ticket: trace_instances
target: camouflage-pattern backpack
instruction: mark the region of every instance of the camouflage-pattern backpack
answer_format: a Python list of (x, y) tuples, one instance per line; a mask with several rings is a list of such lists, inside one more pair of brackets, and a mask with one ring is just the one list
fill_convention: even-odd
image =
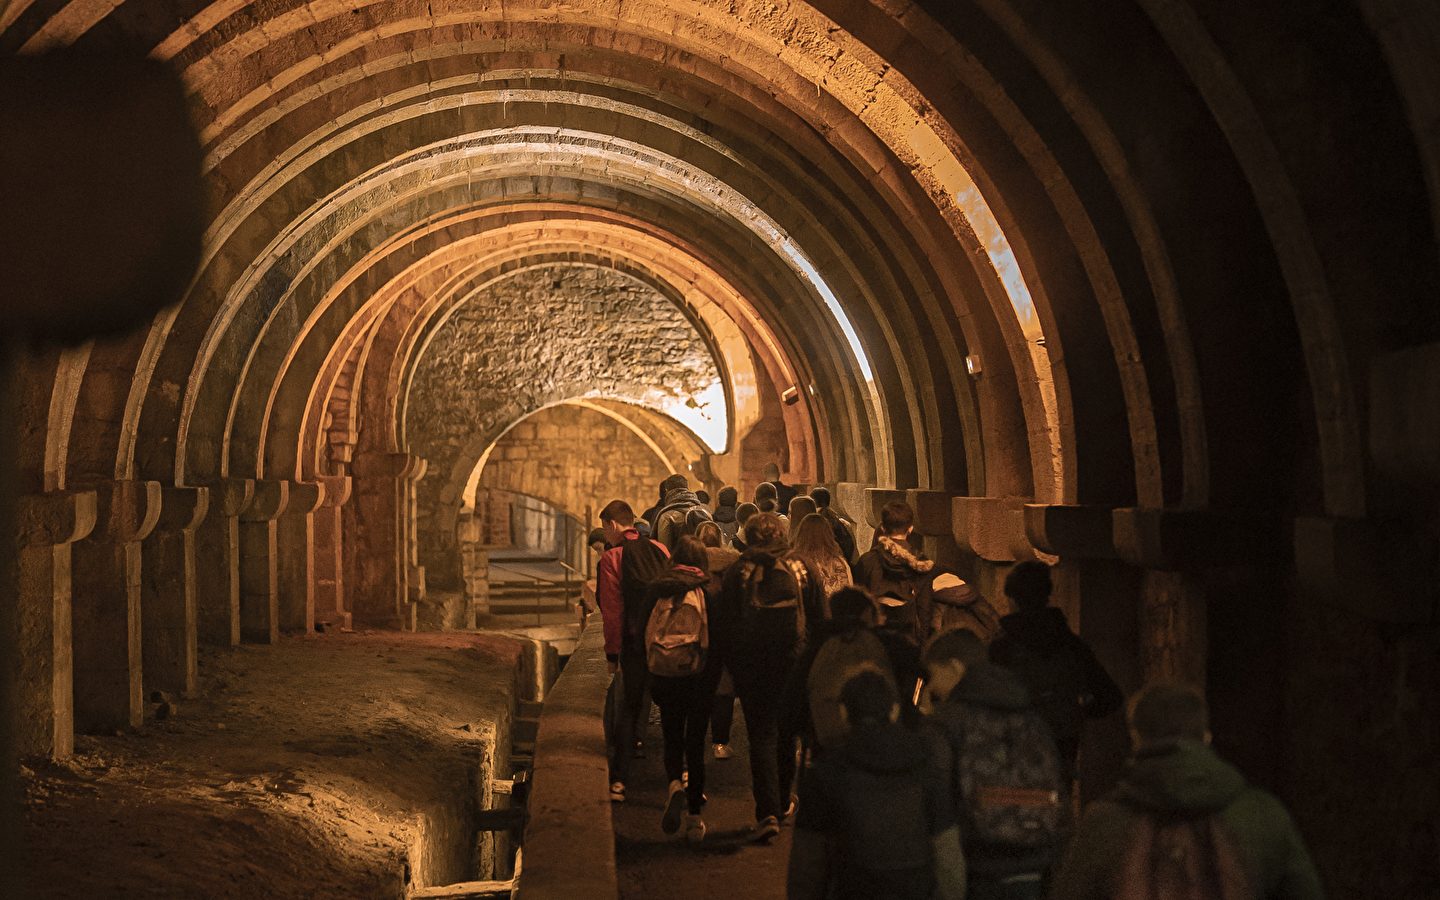
[(936, 717), (951, 744), (954, 788), (966, 846), (1013, 847), (1028, 851), (1057, 850), (1060, 845), (1061, 805), (1060, 763), (1055, 744), (1044, 721), (1034, 711), (998, 709), (961, 702)]

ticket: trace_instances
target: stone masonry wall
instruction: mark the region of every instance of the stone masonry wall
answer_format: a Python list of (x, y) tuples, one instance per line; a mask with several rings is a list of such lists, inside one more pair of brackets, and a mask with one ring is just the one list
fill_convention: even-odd
[(427, 346), (410, 385), (405, 427), (407, 450), (429, 461), (428, 473), (417, 486), (420, 557), (430, 589), (459, 590), (461, 575), (456, 536), (438, 525), (453, 518), (437, 515), (442, 505), (459, 506), (464, 485), (485, 447), (511, 425), (540, 409), (572, 398), (612, 398), (663, 410), (700, 403), (722, 378), (703, 338), (681, 311), (655, 290), (628, 275), (590, 266), (555, 264), (521, 270), (487, 286), (457, 307)]
[(547, 500), (590, 527), (597, 527), (599, 511), (613, 499), (625, 499), (639, 515), (655, 500), (658, 485), (670, 474), (662, 460), (629, 428), (602, 413), (576, 405), (561, 405), (540, 411), (515, 427), (497, 443), (480, 477), (480, 487), (521, 493)]

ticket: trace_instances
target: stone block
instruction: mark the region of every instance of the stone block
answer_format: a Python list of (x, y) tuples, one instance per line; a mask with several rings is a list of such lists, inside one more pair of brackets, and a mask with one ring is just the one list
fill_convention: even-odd
[(950, 537), (953, 533), (953, 498), (958, 495), (951, 492), (920, 490), (912, 490), (906, 491), (906, 500), (915, 512), (914, 528), (920, 535)]
[(1138, 567), (1161, 570), (1183, 570), (1253, 564), (1272, 564), (1281, 560), (1286, 541), (1280, 521), (1234, 512), (1222, 512), (1203, 509), (1175, 510), (1140, 508), (1121, 508), (1113, 511), (1114, 544), (1120, 558)]
[(57, 491), (19, 496), (17, 501), (16, 522), (18, 541), (21, 547), (31, 546), (67, 544), (88, 536), (98, 523), (98, 500), (95, 490), (85, 491)]
[(254, 484), (254, 493), (253, 500), (240, 515), (242, 522), (251, 523), (272, 521), (283, 513), (289, 501), (291, 482), (280, 480), (256, 480)]
[(1095, 559), (1116, 559), (1119, 555), (1114, 546), (1113, 509), (1109, 507), (1041, 504), (1026, 504), (1024, 508), (1024, 522), (1027, 537), (1032, 545), (1043, 552), (1061, 557)]
[(1006, 562), (1034, 558), (1034, 550), (1027, 536), (1025, 526), (1025, 498), (954, 497), (952, 501), (954, 539), (959, 546), (990, 562)]

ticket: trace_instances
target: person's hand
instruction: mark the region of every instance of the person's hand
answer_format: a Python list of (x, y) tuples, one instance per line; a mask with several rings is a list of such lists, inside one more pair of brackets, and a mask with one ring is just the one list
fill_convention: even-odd
[(616, 674), (618, 672), (619, 666), (617, 662), (607, 660), (607, 665), (609, 673), (612, 675)]

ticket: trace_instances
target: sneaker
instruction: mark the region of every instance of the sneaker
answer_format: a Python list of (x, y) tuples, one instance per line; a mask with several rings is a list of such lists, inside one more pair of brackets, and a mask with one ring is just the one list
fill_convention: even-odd
[(706, 827), (701, 814), (685, 812), (682, 817), (682, 823), (685, 839), (691, 843), (698, 843), (702, 841), (706, 832)]
[(624, 787), (623, 783), (617, 781), (612, 783), (610, 787), (610, 798), (612, 802), (623, 802), (624, 798)]
[(767, 841), (779, 834), (780, 829), (778, 821), (775, 816), (768, 816), (756, 824), (754, 838), (758, 841)]
[(779, 821), (783, 823), (794, 815), (797, 804), (797, 798), (795, 794), (791, 794), (788, 807), (779, 817)]
[(728, 744), (714, 744), (714, 758), (718, 760), (731, 758), (733, 754)]
[(684, 785), (680, 781), (676, 780), (670, 782), (669, 795), (662, 818), (661, 825), (662, 831), (668, 835), (672, 835), (679, 831), (685, 811), (687, 800)]

